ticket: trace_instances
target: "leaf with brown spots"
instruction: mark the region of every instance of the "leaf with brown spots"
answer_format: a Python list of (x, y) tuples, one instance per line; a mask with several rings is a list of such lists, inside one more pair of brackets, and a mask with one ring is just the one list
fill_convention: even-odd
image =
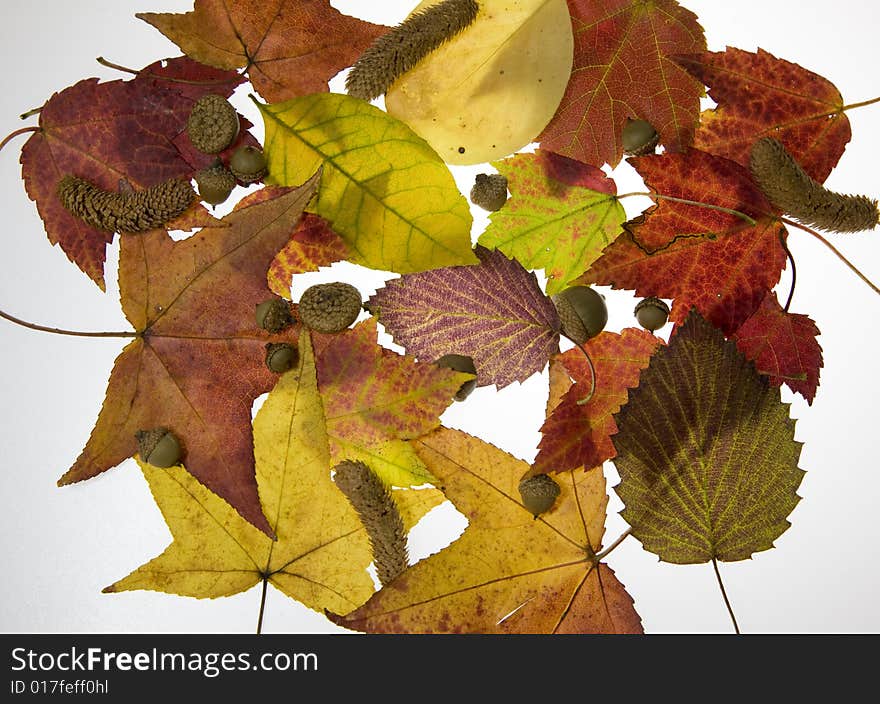
[(787, 150), (810, 175), (821, 183), (826, 179), (839, 160), (851, 136), (850, 122), (843, 110), (843, 99), (836, 87), (828, 80), (796, 64), (780, 59), (760, 49), (755, 53), (729, 47), (724, 52), (708, 52), (686, 57), (678, 57), (677, 61), (709, 87), (709, 94), (718, 106), (703, 112), (700, 126), (694, 137), (694, 146), (711, 153), (729, 158), (748, 168), (751, 147), (760, 137), (770, 136), (782, 142)]
[(184, 449), (183, 461), (191, 474), (234, 507), (247, 520), (263, 531), (271, 532), (260, 506), (254, 472), (251, 406), (256, 397), (270, 390), (277, 379), (264, 362), (267, 342), (295, 341), (297, 327), (273, 337), (256, 327), (255, 304), (270, 296), (265, 275), (272, 258), (285, 242), (315, 190), (318, 174), (300, 188), (273, 190), (274, 198), (244, 199), (219, 227), (205, 228), (188, 239), (176, 242), (162, 229), (122, 238), (120, 258), (120, 287), (123, 312), (136, 330), (135, 338), (117, 358), (109, 380), (104, 405), (83, 452), (58, 483), (67, 484), (94, 477), (137, 453), (136, 431), (160, 427), (168, 428), (179, 438)]
[(245, 68), (253, 87), (270, 103), (281, 102), (295, 97), (328, 90), (327, 82), (341, 70), (351, 65), (366, 48), (388, 28), (339, 13), (327, 0), (195, 0), (193, 10), (186, 13), (137, 13), (137, 17), (154, 26), (192, 58), (209, 65), (225, 69)]
[(536, 519), (520, 502), (518, 484), (529, 465), (480, 440), (459, 431), (442, 428), (412, 443), (451, 501), (470, 521), (462, 536), (450, 546), (411, 567), (368, 600), (365, 605), (346, 616), (331, 616), (334, 622), (351, 629), (374, 633), (641, 633), (642, 626), (631, 599), (610, 568), (594, 557), (602, 544), (607, 498), (601, 469), (558, 475), (561, 492), (553, 508)]
[[(692, 149), (685, 153), (633, 158), (629, 161), (643, 177), (653, 192), (660, 194), (655, 205), (625, 227), (627, 231), (612, 243), (579, 281), (635, 290), (638, 295), (674, 299), (670, 319), (678, 324), (693, 307), (727, 334), (733, 333), (759, 307), (767, 292), (778, 282), (787, 257), (779, 238), (785, 237), (785, 229), (774, 213), (774, 209), (754, 184), (747, 170), (733, 161)], [(704, 205), (732, 209), (754, 220), (753, 226), (741, 216), (711, 208)], [(697, 202), (692, 204), (666, 200), (664, 196)]]

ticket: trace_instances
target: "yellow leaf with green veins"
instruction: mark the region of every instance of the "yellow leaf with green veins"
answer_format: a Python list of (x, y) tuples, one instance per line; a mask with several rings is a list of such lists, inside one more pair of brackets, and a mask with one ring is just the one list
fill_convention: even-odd
[(453, 265), (478, 263), (471, 249), (470, 231), (472, 220), (468, 203), (458, 189), (449, 170), (433, 149), (407, 126), (366, 102), (341, 94), (315, 94), (272, 105), (257, 103), (265, 121), (265, 149), (269, 172), (266, 182), (299, 184), (323, 162), (324, 170), (318, 197), (312, 207), (348, 244), (353, 262), (377, 269), (406, 273)]
[[(232, 507), (208, 490), (180, 466), (164, 469), (140, 464), (155, 499), (175, 540), (162, 554), (103, 591), (110, 592), (145, 589), (201, 598), (213, 598), (242, 592), (265, 581), (314, 610), (351, 608), (364, 602), (375, 589), (367, 568), (373, 558), (368, 538), (353, 508), (331, 480), (329, 447), (310, 338), (307, 332), (300, 337), (300, 361), (298, 367), (281, 376), (254, 420), (256, 473), (263, 510), (278, 540), (274, 541), (242, 519)], [(395, 490), (393, 494), (407, 529), (445, 498), (438, 490)]]

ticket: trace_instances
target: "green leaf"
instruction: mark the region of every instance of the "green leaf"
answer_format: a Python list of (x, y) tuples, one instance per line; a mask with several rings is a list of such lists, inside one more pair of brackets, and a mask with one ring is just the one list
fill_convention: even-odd
[(271, 105), (257, 103), (265, 122), (265, 149), (270, 175), (266, 181), (281, 184), (300, 184), (323, 162), (324, 170), (317, 201), (312, 207), (349, 245), (353, 262), (381, 270), (409, 273), (443, 266), (478, 263), (471, 249), (470, 231), (472, 220), (469, 208), (447, 167), (427, 143), (405, 125), (369, 103), (344, 95), (321, 93)]
[(616, 185), (599, 169), (550, 152), (540, 150), (533, 154), (521, 154), (492, 164), (507, 180), (512, 196), (504, 206), (490, 216), (491, 223), (480, 238), (479, 243), (488, 248), (497, 248), (529, 269), (544, 268), (548, 278), (547, 293), (551, 295), (559, 292), (580, 275), (599, 257), (603, 249), (619, 235), (626, 217), (624, 209), (615, 197)]
[(794, 422), (789, 416), (789, 404), (781, 403), (779, 388), (768, 384), (738, 350), (694, 310), (670, 340), (670, 344), (655, 353), (647, 370), (642, 372), (639, 386), (629, 392), (629, 401), (615, 417), (620, 432), (612, 439), (619, 456), (614, 460), (622, 480), (615, 489), (626, 507), (621, 513), (645, 548), (665, 561), (682, 564), (741, 560), (773, 546), (773, 541), (790, 526), (787, 518), (800, 499), (795, 493), (805, 473), (797, 466), (802, 444), (794, 440)]

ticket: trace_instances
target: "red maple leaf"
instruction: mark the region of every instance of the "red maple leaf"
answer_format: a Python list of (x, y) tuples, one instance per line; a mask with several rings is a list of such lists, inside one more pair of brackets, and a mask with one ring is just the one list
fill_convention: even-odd
[[(682, 321), (693, 306), (714, 325), (729, 335), (754, 313), (769, 290), (778, 282), (787, 257), (781, 241), (786, 232), (770, 204), (753, 183), (747, 170), (735, 162), (691, 148), (685, 153), (633, 158), (629, 160), (653, 191), (662, 198), (639, 218), (625, 225), (626, 232), (610, 245), (579, 281), (583, 283), (607, 284), (616, 288), (633, 289), (639, 295), (674, 299), (670, 319), (677, 323)], [(702, 205), (665, 200), (661, 196), (689, 200)], [(716, 206), (737, 211), (741, 216), (704, 206)], [(754, 225), (748, 224), (743, 215), (752, 219)]]
[(794, 391), (801, 394), (811, 404), (815, 396), (819, 383), (820, 370), (823, 365), (822, 350), (816, 338), (820, 334), (815, 322), (806, 315), (789, 313), (781, 307), (774, 294), (768, 293), (760, 307), (734, 334), (732, 338), (742, 353), (754, 362), (758, 371), (768, 376), (772, 382), (778, 385), (784, 383)]

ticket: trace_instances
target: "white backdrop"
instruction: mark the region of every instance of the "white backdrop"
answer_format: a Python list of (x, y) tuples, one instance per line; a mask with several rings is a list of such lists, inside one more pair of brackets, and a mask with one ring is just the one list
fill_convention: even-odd
[[(103, 595), (100, 590), (163, 550), (171, 538), (135, 464), (130, 460), (90, 481), (59, 489), (55, 482), (81, 451), (100, 409), (109, 372), (124, 340), (62, 337), (28, 330), (0, 320), (2, 411), (0, 430), (0, 536), (4, 577), (0, 582), (0, 632), (253, 632), (261, 590), (217, 600), (196, 600), (149, 592)], [(876, 428), (878, 297), (810, 236), (794, 230), (789, 243), (798, 265), (798, 285), (792, 308), (817, 320), (825, 361), (818, 398), (810, 408), (797, 396), (791, 405), (799, 440), (805, 442), (800, 465), (807, 471), (790, 527), (773, 549), (741, 563), (720, 566), (743, 632), (878, 632), (880, 624), (876, 505), (880, 499), (879, 465), (873, 445)], [(0, 37), (7, 61), (0, 82), (0, 137), (24, 125), (17, 115), (42, 104), (53, 93), (89, 75), (109, 79), (125, 77), (94, 62), (98, 55), (135, 68), (180, 52), (171, 42), (132, 15), (139, 11), (185, 12), (192, 6), (184, 0), (4, 1)], [(830, 11), (827, 1), (692, 0), (683, 3), (699, 16), (713, 51), (729, 45), (752, 51), (759, 47), (822, 74), (836, 84), (848, 104), (879, 96), (877, 32), (880, 14), (876, 3), (840, 0)], [(48, 242), (34, 207), (24, 193), (17, 156), (26, 137), (19, 137), (0, 153), (0, 182), (4, 187), (0, 308), (14, 315), (49, 326), (94, 331), (130, 329), (119, 308), (115, 276), (117, 246), (111, 247), (107, 271), (108, 290), (105, 295)], [(732, 629), (710, 565), (681, 567), (661, 563), (630, 537), (608, 559), (633, 597), (647, 632), (727, 632)], [(525, 460), (534, 459), (546, 395), (546, 375), (499, 392), (487, 387), (447, 412), (443, 421), (494, 443)], [(880, 180), (874, 160), (880, 149), (880, 104), (850, 112), (854, 137), (828, 184), (834, 190), (880, 196)], [(343, 630), (276, 591), (269, 590), (264, 632), (334, 632)], [(411, 547), (415, 557), (424, 555), (454, 538), (464, 525), (454, 512), (443, 508), (418, 528)], [(877, 232), (834, 237), (840, 249), (875, 281), (880, 281)], [(414, 3), (333, 1), (344, 12), (387, 24), (399, 23)], [(347, 278), (369, 296), (386, 276), (342, 264), (309, 277), (307, 283)], [(629, 293), (608, 291), (611, 330), (629, 326), (634, 299)], [(611, 490), (606, 545), (627, 527), (616, 513), (622, 507)], [(455, 169), (460, 188), (466, 193), (479, 167)], [(242, 94), (235, 101), (262, 132), (260, 120)], [(632, 170), (620, 168), (619, 189), (630, 191)], [(612, 465), (605, 464), (610, 487), (618, 481)], [(630, 200), (627, 211), (634, 214), (644, 205)], [(477, 212), (476, 233), (487, 221)], [(781, 284), (787, 294), (788, 272)], [(338, 77), (332, 89), (343, 90)]]

